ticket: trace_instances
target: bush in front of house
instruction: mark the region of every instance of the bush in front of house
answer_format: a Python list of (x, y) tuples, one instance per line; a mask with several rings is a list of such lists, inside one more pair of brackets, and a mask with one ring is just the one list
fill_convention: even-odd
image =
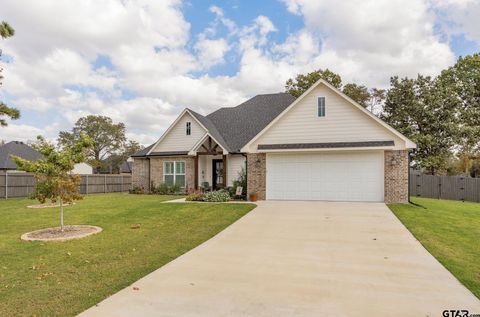
[(142, 187), (138, 186), (134, 186), (133, 188), (129, 189), (129, 193), (132, 194), (144, 194), (144, 191)]
[(193, 192), (195, 193), (191, 193), (186, 197), (186, 201), (204, 201), (204, 194), (203, 194), (199, 192)]
[(220, 191), (214, 191), (204, 194), (204, 201), (209, 202), (225, 202), (230, 201), (230, 195), (228, 191), (222, 190)]
[(233, 186), (229, 187), (228, 189), (231, 197), (234, 198), (236, 197), (239, 198), (236, 194), (237, 187), (242, 187), (242, 192), (240, 196), (240, 198), (245, 198), (247, 193), (247, 184), (246, 171), (245, 167), (242, 166), (241, 170), (238, 173), (237, 179), (233, 181)]
[(154, 187), (153, 191), (152, 191), (154, 194), (165, 195), (177, 194), (181, 193), (182, 189), (180, 185), (178, 184), (168, 185), (170, 184), (164, 183), (160, 183), (158, 186)]

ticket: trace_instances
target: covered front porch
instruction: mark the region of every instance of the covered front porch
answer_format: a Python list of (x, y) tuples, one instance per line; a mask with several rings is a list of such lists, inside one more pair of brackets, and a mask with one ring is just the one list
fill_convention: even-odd
[(217, 143), (210, 135), (206, 135), (189, 154), (191, 155), (195, 155), (194, 171), (195, 177), (195, 189), (206, 190), (219, 190), (228, 186), (227, 178), (228, 164), (228, 152)]

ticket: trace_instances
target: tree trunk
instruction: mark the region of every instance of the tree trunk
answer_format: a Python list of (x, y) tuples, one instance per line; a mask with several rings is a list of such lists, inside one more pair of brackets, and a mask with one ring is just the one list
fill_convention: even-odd
[(61, 230), (63, 233), (64, 229), (63, 208), (63, 201), (64, 200), (60, 199), (60, 210), (61, 208), (60, 219)]

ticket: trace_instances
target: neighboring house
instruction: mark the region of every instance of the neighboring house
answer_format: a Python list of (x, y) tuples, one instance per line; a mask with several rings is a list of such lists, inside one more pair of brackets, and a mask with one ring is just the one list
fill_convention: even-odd
[(408, 150), (417, 147), (414, 143), (325, 81), (321, 79), (297, 99), (286, 93), (259, 95), (233, 108), (221, 108), (205, 117), (189, 109), (184, 110), (157, 142), (133, 155), (133, 184), (149, 190), (152, 184), (156, 186), (162, 182), (177, 183), (188, 190), (198, 188), (204, 181), (216, 188), (231, 186), (242, 167), (246, 165), (248, 192), (256, 191), (260, 199), (279, 200), (308, 200), (406, 202), (408, 198)]
[(29, 146), (19, 141), (12, 141), (0, 146), (0, 170), (5, 171), (17, 171), (17, 164), (9, 157), (12, 155), (18, 156), (24, 159), (34, 161), (41, 159), (42, 155)]
[(100, 169), (100, 174), (132, 174), (132, 162), (133, 160), (129, 158), (125, 160), (123, 156), (114, 154), (110, 156), (103, 160), (102, 165)]
[[(41, 159), (42, 155), (34, 149), (28, 145), (20, 141), (12, 141), (0, 146), (0, 171), (8, 171), (10, 172), (17, 171), (17, 164), (9, 157), (12, 155), (18, 156), (22, 158), (27, 160), (34, 161)], [(92, 168), (89, 164), (85, 163), (78, 163), (77, 165), (76, 163), (72, 172), (78, 174), (92, 174)]]

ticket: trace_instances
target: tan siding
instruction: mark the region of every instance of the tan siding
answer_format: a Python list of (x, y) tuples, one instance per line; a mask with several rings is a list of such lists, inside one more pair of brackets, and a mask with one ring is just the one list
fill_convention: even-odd
[[(153, 152), (178, 151), (188, 151), (205, 135), (206, 131), (200, 126), (196, 120), (187, 113), (175, 124), (175, 125), (157, 146), (152, 150)], [(191, 135), (186, 135), (186, 122), (191, 122)]]
[[(356, 108), (343, 98), (324, 85), (320, 85), (306, 96), (259, 138), (250, 148), (251, 152), (255, 152), (258, 144), (299, 143), (338, 142), (377, 141), (394, 140), (396, 145), (396, 149), (401, 149), (405, 148), (405, 142), (389, 131), (360, 110)], [(317, 117), (317, 98), (321, 96), (326, 97), (326, 116), (321, 118)]]
[(242, 155), (228, 155), (227, 160), (227, 186), (231, 186), (233, 185), (233, 181), (238, 179), (238, 175), (241, 170), (245, 165), (246, 160), (244, 156)]

